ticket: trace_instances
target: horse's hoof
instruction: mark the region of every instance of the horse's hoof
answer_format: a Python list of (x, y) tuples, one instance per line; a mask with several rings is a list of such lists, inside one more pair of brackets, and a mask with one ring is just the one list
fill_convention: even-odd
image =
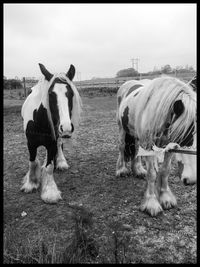
[(35, 193), (39, 187), (39, 184), (27, 184), (23, 185), (20, 189), (21, 192), (28, 193)]
[(126, 168), (124, 168), (126, 167), (122, 168), (116, 171), (116, 177), (125, 177), (129, 175), (130, 175), (130, 171)]
[(63, 160), (63, 161), (58, 162), (56, 168), (56, 169), (61, 170), (65, 170), (69, 168), (69, 166), (67, 162)]
[(152, 216), (156, 216), (159, 213), (163, 211), (163, 210), (161, 206), (156, 197), (149, 197), (143, 200), (145, 201), (141, 204), (140, 209), (141, 211), (146, 212), (150, 215)]
[(49, 192), (45, 191), (47, 192), (41, 194), (41, 199), (46, 203), (51, 204), (55, 204), (60, 200), (62, 199), (61, 194), (62, 193), (58, 190), (57, 192)]
[(175, 197), (171, 191), (165, 191), (161, 193), (159, 198), (160, 202), (161, 206), (162, 204), (163, 209), (170, 209), (176, 206), (177, 204), (176, 198)]

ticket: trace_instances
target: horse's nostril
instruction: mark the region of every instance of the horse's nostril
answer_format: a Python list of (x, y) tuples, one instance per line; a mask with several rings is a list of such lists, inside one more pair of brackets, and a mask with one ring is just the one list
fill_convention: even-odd
[(63, 131), (63, 126), (61, 124), (60, 129), (62, 133)]
[(71, 128), (72, 126), (71, 132), (75, 131), (74, 130), (74, 127), (72, 123), (71, 124)]
[(187, 178), (184, 178), (183, 181), (183, 183), (185, 186), (189, 184)]

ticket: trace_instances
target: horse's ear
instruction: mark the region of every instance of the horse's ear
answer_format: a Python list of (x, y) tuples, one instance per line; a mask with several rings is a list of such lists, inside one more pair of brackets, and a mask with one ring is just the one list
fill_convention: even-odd
[(175, 101), (173, 108), (174, 112), (178, 117), (182, 114), (184, 110), (184, 106), (182, 101), (180, 100), (176, 100), (178, 101)]
[(50, 81), (53, 76), (45, 67), (43, 64), (39, 63), (39, 66), (41, 71), (44, 76), (45, 76), (46, 80)]
[(66, 75), (71, 81), (72, 81), (75, 75), (75, 67), (71, 64), (69, 69)]

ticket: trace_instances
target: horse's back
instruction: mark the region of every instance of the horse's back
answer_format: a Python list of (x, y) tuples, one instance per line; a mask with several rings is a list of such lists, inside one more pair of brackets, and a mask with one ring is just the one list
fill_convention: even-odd
[[(134, 104), (138, 94), (139, 94), (140, 90), (142, 90), (143, 86), (151, 80), (144, 79), (146, 80), (132, 80), (128, 81), (121, 85), (121, 86), (118, 91), (117, 96), (117, 115), (116, 113), (118, 123), (122, 124), (124, 128), (124, 121), (129, 121), (129, 124), (133, 124), (132, 120), (134, 120), (134, 116), (130, 118), (129, 115), (130, 111), (131, 113), (135, 113), (131, 110), (134, 109)], [(134, 101), (132, 101), (132, 98), (134, 98)]]
[(22, 106), (21, 111), (21, 115), (24, 121), (24, 131), (28, 121), (33, 119), (33, 114), (34, 110), (38, 108), (41, 103), (41, 93), (38, 87), (36, 86), (34, 86), (31, 90), (31, 92), (27, 97)]
[(142, 79), (144, 80), (132, 80), (128, 81), (121, 85), (119, 89), (118, 88), (117, 96), (118, 108), (120, 104), (123, 99), (127, 96), (133, 92), (137, 89), (144, 86), (146, 84), (150, 82), (152, 80), (146, 79)]
[(117, 96), (122, 96), (124, 93), (128, 91), (130, 87), (136, 84), (140, 84), (140, 82), (136, 80), (131, 80), (127, 81), (121, 85), (119, 89), (118, 88)]

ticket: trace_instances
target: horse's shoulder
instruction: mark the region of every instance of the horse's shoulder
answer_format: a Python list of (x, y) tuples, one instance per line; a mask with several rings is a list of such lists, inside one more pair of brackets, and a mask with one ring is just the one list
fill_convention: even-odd
[(41, 92), (37, 89), (39, 88), (33, 88), (33, 89), (24, 102), (22, 106), (21, 113), (22, 117), (24, 117), (26, 113), (26, 115), (29, 115), (30, 113), (34, 113), (32, 112), (39, 107), (41, 103)]

